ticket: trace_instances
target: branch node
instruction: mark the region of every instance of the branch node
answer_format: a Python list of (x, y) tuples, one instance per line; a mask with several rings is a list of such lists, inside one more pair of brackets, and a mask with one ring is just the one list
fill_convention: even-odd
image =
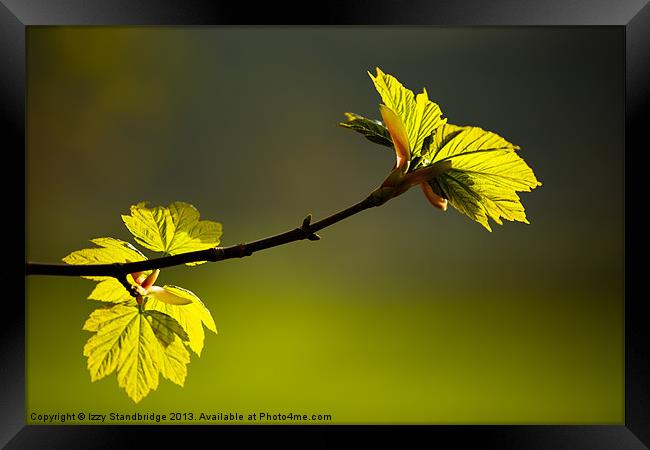
[(365, 201), (367, 202), (370, 207), (376, 207), (381, 205), (386, 202), (383, 200), (377, 195), (374, 192), (368, 196)]
[(211, 248), (210, 256), (207, 260), (211, 262), (216, 262), (225, 259), (225, 252), (223, 248), (221, 247), (213, 247), (215, 248)]
[(302, 234), (302, 239), (307, 239), (311, 241), (316, 241), (321, 239), (321, 237), (315, 233), (311, 232), (311, 224), (310, 226), (312, 216), (310, 213), (303, 221), (302, 225), (296, 229)]
[(308, 228), (310, 224), (312, 219), (312, 215), (310, 214), (308, 214), (304, 219), (302, 223), (302, 228)]
[(241, 258), (252, 255), (252, 252), (245, 243), (241, 243), (237, 245), (238, 251), (238, 257)]
[(115, 278), (122, 284), (132, 297), (136, 298), (137, 300), (139, 294), (136, 286), (131, 285), (128, 281), (127, 276), (126, 274), (117, 274), (119, 275), (114, 275), (114, 279)]

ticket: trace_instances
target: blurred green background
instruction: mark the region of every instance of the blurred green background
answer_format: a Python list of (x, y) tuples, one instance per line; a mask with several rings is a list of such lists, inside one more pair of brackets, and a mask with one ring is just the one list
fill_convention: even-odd
[(166, 205), (175, 200), (191, 202), (208, 218), (224, 223), (223, 245), (251, 240), (297, 226), (308, 212), (320, 218), (361, 199), (381, 182), (394, 160), (390, 151), (336, 126), (346, 110), (377, 118), (379, 99), (366, 72), (379, 66), (415, 91), (424, 86), (453, 124), (482, 126), (521, 146), (522, 154), (545, 185), (522, 197), (532, 225), (508, 223), (491, 233), (451, 208), (446, 214), (429, 206), (419, 189), (323, 231), (321, 241), (294, 243), (241, 260), (164, 270), (160, 282), (185, 286), (199, 295), (213, 313), (220, 334), (208, 334), (202, 358), (193, 357), (184, 389), (165, 381), (137, 406), (118, 387), (114, 375), (92, 384), (81, 351), (90, 333), (80, 330), (87, 315), (101, 303), (85, 300), (93, 282), (76, 278), (30, 277), (27, 281), (27, 414), (67, 412), (271, 412), (328, 413), (336, 423), (623, 423), (623, 30), (616, 28), (396, 28), (28, 27), (27, 253), (30, 260), (52, 262), (102, 236), (130, 239), (119, 216), (140, 199)]

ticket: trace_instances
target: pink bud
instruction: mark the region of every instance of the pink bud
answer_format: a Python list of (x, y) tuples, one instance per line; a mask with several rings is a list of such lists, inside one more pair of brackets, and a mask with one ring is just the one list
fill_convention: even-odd
[(150, 288), (154, 283), (158, 277), (159, 273), (160, 273), (160, 269), (155, 269), (141, 284), (141, 285), (145, 290)]
[(434, 192), (431, 186), (426, 182), (420, 183), (420, 185), (427, 199), (431, 205), (443, 211), (447, 210), (448, 203), (447, 199), (442, 198)]
[(393, 110), (382, 104), (380, 107), (380, 111), (383, 120), (388, 130), (393, 142), (396, 154), (396, 163), (394, 169), (403, 174), (407, 172), (410, 162), (410, 146), (407, 133), (404, 125), (398, 115)]
[(141, 285), (144, 280), (145, 280), (146, 276), (147, 275), (143, 272), (136, 272), (131, 274), (136, 284)]

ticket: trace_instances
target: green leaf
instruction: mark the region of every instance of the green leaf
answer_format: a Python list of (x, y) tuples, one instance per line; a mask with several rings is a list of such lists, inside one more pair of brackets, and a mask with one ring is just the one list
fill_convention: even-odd
[(156, 336), (164, 346), (168, 346), (174, 341), (176, 336), (180, 337), (182, 341), (188, 341), (189, 339), (186, 332), (177, 321), (168, 315), (155, 310), (146, 310), (144, 313), (148, 320)]
[[(129, 243), (118, 239), (105, 237), (107, 238), (100, 238), (92, 239), (91, 242), (99, 246), (98, 248), (91, 248), (75, 251), (64, 257), (63, 261), (69, 264), (76, 264), (80, 265), (91, 264), (103, 264), (124, 263), (142, 261), (147, 259), (142, 253)], [(96, 300), (115, 303), (122, 303), (130, 300), (131, 296), (120, 282), (113, 277), (101, 276), (86, 276), (82, 278), (94, 280), (99, 282), (88, 297), (88, 299)], [(133, 281), (129, 274), (128, 278), (131, 283)], [(148, 274), (150, 271), (144, 272)]]
[[(95, 332), (99, 330), (103, 326), (107, 325), (112, 321), (120, 319), (122, 315), (131, 309), (134, 305), (118, 305), (122, 308), (111, 307), (99, 308), (92, 312), (82, 327), (83, 330)], [(123, 308), (130, 306), (128, 310)]]
[(187, 365), (190, 360), (190, 355), (182, 341), (189, 341), (188, 335), (178, 322), (170, 316), (155, 310), (145, 310), (145, 314), (160, 344), (160, 372), (164, 377), (178, 385), (183, 386), (187, 373)]
[(136, 403), (146, 396), (152, 390), (158, 389), (159, 373), (171, 381), (182, 386), (187, 373), (186, 365), (189, 361), (189, 354), (182, 344), (182, 339), (187, 338), (186, 334), (178, 323), (172, 318), (157, 311), (142, 311), (134, 301), (131, 305), (118, 304), (110, 308), (101, 308), (92, 313), (84, 325), (83, 330), (97, 332), (87, 342), (84, 348), (84, 355), (88, 358), (87, 364), (93, 383), (116, 371), (118, 383)]
[(187, 375), (187, 365), (190, 361), (190, 355), (180, 338), (176, 336), (173, 342), (166, 346), (162, 346), (161, 351), (161, 360), (160, 373), (167, 379), (180, 386), (184, 386), (184, 382)]
[(141, 202), (130, 207), (131, 215), (123, 215), (121, 216), (126, 226), (135, 238), (136, 242), (153, 251), (165, 252), (171, 242), (174, 232), (174, 226), (171, 217), (167, 208), (160, 206), (152, 208), (146, 207), (147, 202)]
[(171, 285), (165, 285), (164, 289), (176, 295), (192, 301), (192, 306), (203, 323), (207, 328), (215, 333), (217, 333), (216, 325), (208, 309), (199, 298), (192, 292), (182, 287)]
[(200, 220), (200, 215), (197, 209), (193, 205), (182, 202), (172, 202), (168, 208), (173, 222), (175, 226), (175, 232), (170, 247), (166, 252), (173, 254), (202, 250), (214, 247), (219, 244), (222, 233), (222, 225), (217, 222), (206, 220)]
[(122, 305), (118, 305), (111, 308), (104, 308), (95, 310), (83, 326), (84, 330), (99, 332), (98, 334), (90, 338), (84, 348), (84, 355), (88, 357), (88, 367), (92, 381), (96, 381), (115, 371), (117, 367), (125, 329), (131, 326), (138, 312), (137, 308), (129, 307)]
[(346, 112), (347, 122), (339, 122), (339, 126), (353, 130), (362, 134), (370, 141), (393, 149), (393, 144), (389, 133), (387, 129), (380, 121), (369, 119), (353, 113)]
[(209, 311), (197, 296), (190, 291), (176, 286), (164, 286), (164, 289), (176, 295), (184, 297), (191, 301), (191, 304), (181, 305), (169, 304), (159, 300), (154, 296), (148, 297), (145, 306), (145, 310), (154, 310), (159, 311), (170, 316), (176, 320), (186, 332), (188, 337), (188, 344), (195, 353), (200, 356), (203, 348), (205, 336), (203, 326), (217, 334), (217, 330), (214, 321)]
[(401, 120), (407, 132), (412, 157), (417, 157), (421, 154), (424, 140), (432, 134), (435, 129), (446, 123), (447, 119), (442, 117), (442, 111), (437, 104), (429, 100), (426, 90), (416, 96), (411, 90), (407, 89), (394, 77), (383, 72), (377, 67), (377, 76), (369, 74), (385, 106), (391, 109)]
[[(149, 209), (144, 201), (130, 207), (131, 214), (122, 216), (123, 221), (138, 243), (151, 250), (172, 255), (215, 247), (219, 244), (222, 233), (222, 224), (206, 220), (199, 220), (200, 216), (198, 211), (192, 205), (182, 202), (173, 202), (167, 207), (158, 206)], [(202, 262), (187, 264), (192, 265), (203, 263)]]
[[(99, 246), (99, 248), (91, 248), (75, 251), (61, 259), (66, 263), (80, 265), (91, 264), (106, 264), (142, 261), (147, 259), (142, 253), (129, 243), (118, 239), (108, 237), (91, 239), (91, 242)], [(92, 279), (98, 281), (109, 279), (111, 277), (92, 276), (83, 278)]]
[(121, 283), (116, 278), (108, 277), (97, 284), (91, 293), (87, 298), (93, 300), (116, 303), (120, 303), (128, 301), (133, 298)]
[(98, 332), (89, 339), (84, 348), (84, 355), (88, 357), (87, 364), (93, 383), (117, 370), (118, 383), (136, 403), (158, 386), (159, 358), (159, 344), (149, 322), (137, 307), (121, 305), (116, 305), (109, 309), (99, 309), (93, 312), (84, 327), (84, 329)]
[(459, 211), (484, 226), (488, 231), (492, 231), (488, 219), (490, 218), (501, 225), (503, 219), (529, 223), (517, 192), (522, 191), (527, 192), (542, 184), (536, 178), (532, 170), (517, 153), (518, 147), (496, 134), (477, 127), (462, 127), (448, 124), (438, 129), (430, 147), (424, 157), (425, 165), (451, 164), (451, 168), (430, 182), (431, 187), (439, 195), (445, 198)]

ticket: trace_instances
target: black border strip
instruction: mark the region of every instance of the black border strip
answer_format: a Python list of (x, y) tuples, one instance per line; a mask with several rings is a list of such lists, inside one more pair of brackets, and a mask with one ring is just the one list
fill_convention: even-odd
[(648, 265), (642, 263), (644, 255), (642, 248), (647, 247), (647, 232), (642, 227), (636, 201), (643, 201), (642, 192), (642, 183), (647, 177), (642, 174), (642, 155), (649, 150), (647, 139), (648, 120), (650, 109), (650, 2), (626, 25), (626, 101), (625, 120), (626, 124), (625, 161), (625, 300), (625, 356), (626, 360), (625, 375), (625, 424), (641, 441), (650, 447), (650, 330), (648, 322), (647, 287), (643, 285), (647, 275), (642, 270)]
[[(271, 23), (290, 25), (431, 25), (435, 26), (550, 25), (616, 25), (626, 27), (625, 199), (630, 208), (625, 208), (625, 345), (626, 366), (625, 371), (625, 426), (559, 426), (395, 426), (387, 428), (372, 426), (297, 427), (302, 432), (308, 432), (310, 441), (317, 441), (332, 429), (347, 435), (352, 430), (383, 437), (387, 430), (404, 438), (404, 442), (453, 443), (454, 448), (472, 445), (477, 448), (524, 449), (641, 449), (650, 444), (650, 335), (642, 281), (644, 225), (634, 205), (646, 206), (642, 159), (648, 148), (643, 119), (648, 117), (650, 90), (650, 4), (645, 0), (502, 0), (410, 1), (382, 0), (311, 2), (290, 6), (269, 2), (255, 4), (201, 0), (0, 0), (0, 96), (5, 156), (16, 156), (16, 164), (25, 166), (25, 47), (26, 25), (267, 25)], [(128, 448), (142, 438), (167, 443), (198, 443), (204, 433), (210, 433), (215, 446), (227, 435), (243, 443), (251, 430), (273, 436), (290, 427), (244, 426), (162, 427), (140, 426), (24, 426), (25, 305), (6, 301), (3, 306), (3, 325), (0, 329), (0, 372), (2, 379), (0, 386), (0, 444), (12, 448)], [(5, 272), (5, 280), (23, 280), (25, 247), (16, 250), (17, 265)], [(15, 192), (14, 180), (5, 176), (5, 193)]]
[(532, 0), (407, 0), (330, 0), (326, 2), (300, 2), (284, 5), (277, 2), (231, 2), (211, 0), (0, 0), (26, 25), (256, 25), (396, 25), (478, 26), (487, 25), (626, 25), (647, 2), (647, 0), (547, 0), (543, 2)]

